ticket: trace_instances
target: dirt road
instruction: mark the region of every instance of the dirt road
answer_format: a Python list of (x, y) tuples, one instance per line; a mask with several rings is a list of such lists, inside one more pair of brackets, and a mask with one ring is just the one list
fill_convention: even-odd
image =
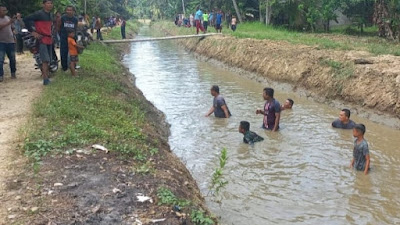
[(19, 131), (27, 120), (33, 100), (39, 96), (43, 88), (42, 82), (39, 71), (34, 69), (34, 61), (30, 54), (24, 54), (26, 55), (17, 56), (17, 79), (11, 79), (10, 76), (9, 64), (4, 65), (5, 74), (4, 77), (4, 81), (0, 85), (0, 110), (1, 114), (0, 121), (0, 203), (0, 224), (6, 220), (4, 219), (11, 215), (13, 210), (11, 204), (7, 204), (8, 201), (13, 199), (13, 193), (7, 193), (5, 189), (7, 177), (16, 172), (15, 167), (22, 164), (21, 163), (24, 159), (18, 154), (17, 149), (22, 140), (22, 136)]

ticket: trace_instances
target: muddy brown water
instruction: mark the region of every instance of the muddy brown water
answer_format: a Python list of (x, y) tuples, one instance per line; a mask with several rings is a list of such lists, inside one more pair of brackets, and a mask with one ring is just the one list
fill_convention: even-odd
[[(225, 189), (221, 192), (222, 202), (217, 204), (214, 197), (207, 197), (207, 203), (213, 213), (220, 217), (223, 224), (400, 224), (400, 131), (352, 115), (354, 121), (365, 124), (367, 128), (366, 138), (369, 143), (371, 158), (371, 173), (366, 176), (349, 168), (352, 153), (353, 139), (351, 131), (331, 128), (331, 121), (337, 118), (339, 111), (326, 105), (317, 103), (288, 92), (276, 92), (276, 99), (283, 103), (286, 98), (292, 98), (295, 102), (293, 110), (283, 111), (281, 119), (281, 131), (274, 133), (260, 129), (262, 117), (255, 115), (255, 109), (263, 107), (262, 89), (269, 84), (262, 84), (245, 78), (211, 64), (196, 60), (193, 56), (171, 42), (147, 42), (133, 44), (129, 55), (125, 56), (124, 61), (136, 78), (136, 83), (149, 101), (166, 114), (167, 121), (171, 124), (169, 142), (174, 153), (184, 162), (198, 183), (203, 194), (207, 195), (212, 172), (218, 166), (218, 157), (222, 148), (227, 147), (229, 157), (224, 176), (229, 182)], [(218, 84), (233, 115), (229, 120), (203, 117), (212, 104), (209, 88), (214, 84)], [(241, 120), (248, 120), (251, 124), (251, 130), (266, 138), (263, 142), (250, 146), (242, 143), (242, 136), (238, 131), (238, 125)], [(137, 38), (147, 35), (146, 27)]]

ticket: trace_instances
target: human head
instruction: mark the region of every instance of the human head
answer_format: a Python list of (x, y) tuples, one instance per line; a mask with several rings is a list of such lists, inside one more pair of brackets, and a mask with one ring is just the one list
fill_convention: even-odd
[(242, 121), (240, 122), (239, 131), (241, 133), (245, 133), (250, 130), (250, 123), (246, 121)]
[(263, 93), (264, 100), (269, 100), (273, 98), (274, 98), (274, 89), (270, 88), (264, 88)]
[(0, 17), (3, 18), (8, 12), (7, 7), (6, 7), (2, 5), (0, 5)]
[(69, 17), (73, 17), (75, 12), (75, 7), (71, 5), (70, 5), (66, 7), (65, 12)]
[(350, 118), (350, 110), (348, 109), (342, 109), (339, 115), (339, 120), (342, 122), (348, 122)]
[(287, 109), (291, 109), (293, 106), (294, 105), (294, 101), (292, 99), (288, 98), (285, 102), (284, 104), (284, 108)]
[(365, 134), (366, 130), (366, 128), (364, 124), (356, 124), (353, 129), (353, 136), (356, 137), (361, 137)]
[(219, 86), (215, 85), (214, 84), (211, 88), (211, 95), (214, 96), (218, 96), (219, 94)]
[(73, 30), (68, 30), (68, 36), (73, 38), (74, 36), (75, 38), (75, 31)]
[(16, 15), (17, 19), (21, 19), (22, 16), (21, 13), (17, 13)]
[(42, 1), (43, 3), (43, 10), (47, 12), (51, 12), (51, 11), (53, 8), (53, 1), (51, 0), (44, 0)]

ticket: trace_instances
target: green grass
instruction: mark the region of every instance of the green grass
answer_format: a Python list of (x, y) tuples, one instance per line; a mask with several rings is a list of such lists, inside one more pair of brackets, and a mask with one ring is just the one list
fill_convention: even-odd
[[(114, 29), (110, 29), (105, 33), (107, 33), (104, 37), (105, 40), (117, 40), (122, 39), (120, 26), (116, 27), (112, 28)], [(126, 30), (127, 38), (129, 38), (128, 33), (132, 33), (132, 30), (135, 34), (139, 30), (140, 24), (139, 22), (135, 22), (127, 21), (126, 26)]]
[(154, 148), (142, 131), (146, 123), (141, 103), (133, 98), (129, 98), (124, 94), (129, 93), (128, 87), (121, 84), (124, 70), (118, 61), (119, 57), (115, 49), (98, 43), (92, 43), (80, 57), (80, 64), (83, 70), (79, 72), (80, 77), (72, 77), (70, 72), (58, 72), (51, 85), (46, 86), (40, 98), (34, 103), (33, 114), (24, 147), (25, 153), (37, 160), (49, 153), (63, 152), (74, 148), (87, 147), (93, 144), (101, 144), (113, 151), (134, 157), (137, 161), (145, 161), (147, 157), (154, 153)]
[[(381, 55), (386, 54), (400, 56), (400, 46), (399, 42), (395, 42), (381, 38), (376, 36), (376, 27), (366, 28), (364, 35), (359, 36), (357, 30), (353, 28), (343, 27), (333, 28), (331, 33), (314, 33), (316, 34), (288, 30), (288, 29), (280, 27), (266, 26), (264, 24), (257, 22), (253, 22), (249, 23), (238, 24), (236, 32), (233, 32), (225, 26), (223, 28), (223, 33), (238, 38), (249, 38), (263, 40), (284, 41), (296, 45), (302, 45), (313, 46), (320, 49), (349, 50), (357, 50), (366, 51), (376, 55)], [(195, 34), (195, 29), (191, 28), (177, 27), (171, 22), (162, 21), (157, 23), (158, 26), (161, 26), (175, 33), (183, 35), (186, 34)], [(208, 32), (215, 32), (215, 28), (210, 28)]]
[(341, 80), (345, 80), (352, 77), (354, 74), (354, 64), (350, 63), (344, 63), (333, 60), (325, 59), (324, 59), (320, 61), (321, 66), (322, 65), (331, 67), (334, 73), (333, 74), (336, 79)]

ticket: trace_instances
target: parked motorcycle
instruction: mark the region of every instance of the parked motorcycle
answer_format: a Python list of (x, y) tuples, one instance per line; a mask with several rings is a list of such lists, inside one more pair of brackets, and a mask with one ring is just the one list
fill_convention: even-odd
[[(86, 48), (90, 43), (90, 41), (93, 41), (92, 35), (89, 32), (89, 27), (85, 25), (86, 26), (80, 27), (78, 25), (78, 28), (76, 34), (76, 42), (80, 45), (84, 46)], [(82, 50), (84, 49), (80, 50), (80, 51), (84, 51)], [(79, 52), (81, 53), (83, 52)]]
[[(24, 44), (30, 51), (33, 55), (33, 57), (35, 60), (35, 69), (41, 69), (42, 67), (42, 62), (40, 57), (39, 46), (40, 44), (38, 40), (26, 29), (22, 29), (22, 37)], [(58, 63), (59, 61), (54, 48), (54, 43), (52, 47), (52, 52), (51, 61), (49, 66), (49, 70), (52, 74), (58, 70)]]

